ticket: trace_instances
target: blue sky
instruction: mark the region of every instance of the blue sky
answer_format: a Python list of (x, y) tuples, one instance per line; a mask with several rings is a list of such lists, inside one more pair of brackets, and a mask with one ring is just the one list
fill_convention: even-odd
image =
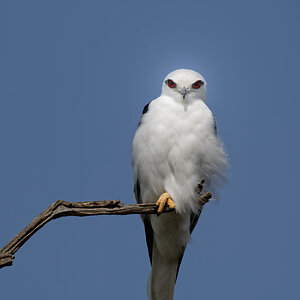
[[(298, 1), (253, 1), (3, 1), (0, 5), (0, 194), (0, 247), (4, 246), (39, 213), (57, 199), (72, 201), (120, 199), (126, 203), (133, 203), (131, 159), (131, 142), (144, 105), (159, 95), (163, 77), (176, 68), (191, 68), (203, 74), (208, 83), (208, 105), (216, 116), (219, 133), (230, 156), (229, 183), (220, 190), (221, 201), (206, 205), (185, 255), (176, 286), (175, 299), (244, 299), (299, 299), (300, 244), (299, 239), (299, 124), (300, 6)], [(145, 299), (146, 281), (150, 270), (142, 224), (138, 216), (99, 216), (81, 218), (69, 217), (52, 221), (30, 239), (18, 252), (13, 266), (0, 270), (1, 294), (4, 299), (52, 299)]]

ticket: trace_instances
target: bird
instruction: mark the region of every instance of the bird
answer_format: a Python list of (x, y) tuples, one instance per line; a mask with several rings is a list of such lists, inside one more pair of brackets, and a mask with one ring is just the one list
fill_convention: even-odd
[[(132, 143), (132, 161), (134, 185), (134, 195), (137, 203), (156, 203), (158, 207), (158, 214), (141, 215), (144, 226), (151, 268), (147, 286), (147, 295), (150, 300), (173, 300), (176, 280), (185, 249), (198, 220), (200, 212), (199, 205), (199, 195), (196, 187), (203, 177), (206, 182), (206, 189), (214, 189), (226, 179), (226, 173), (228, 166), (228, 159), (222, 142), (217, 135), (216, 122), (213, 114), (206, 104), (206, 93), (207, 83), (203, 76), (195, 71), (187, 69), (178, 69), (168, 74), (163, 81), (161, 95), (147, 104), (144, 109)], [(176, 209), (172, 212), (161, 214), (166, 206)]]

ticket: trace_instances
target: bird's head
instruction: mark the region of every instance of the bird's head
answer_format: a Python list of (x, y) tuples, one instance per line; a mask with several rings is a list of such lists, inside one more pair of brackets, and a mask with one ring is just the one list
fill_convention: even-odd
[(201, 100), (206, 101), (206, 82), (202, 75), (192, 70), (184, 69), (180, 69), (172, 72), (168, 74), (164, 80), (162, 88), (162, 96), (168, 96), (181, 101), (186, 102), (190, 100)]

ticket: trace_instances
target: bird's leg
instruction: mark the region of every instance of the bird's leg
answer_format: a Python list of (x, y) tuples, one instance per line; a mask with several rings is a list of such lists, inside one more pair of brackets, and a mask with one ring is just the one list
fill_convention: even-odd
[(159, 198), (156, 203), (157, 207), (158, 207), (157, 212), (158, 215), (162, 213), (166, 205), (166, 204), (171, 208), (175, 208), (175, 204), (172, 199), (169, 193), (165, 192)]

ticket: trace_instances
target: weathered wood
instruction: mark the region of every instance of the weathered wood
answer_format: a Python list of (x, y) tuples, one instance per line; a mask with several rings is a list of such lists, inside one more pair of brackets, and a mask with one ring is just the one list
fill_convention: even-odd
[[(140, 214), (157, 214), (157, 208), (155, 203), (151, 204), (122, 204), (119, 200), (97, 201), (73, 202), (69, 202), (62, 200), (57, 200), (35, 218), (34, 218), (30, 224), (19, 233), (6, 245), (0, 250), (0, 268), (12, 265), (14, 257), (13, 254), (15, 254), (24, 243), (36, 232), (51, 220), (68, 216), (78, 216), (82, 217), (86, 216), (103, 215), (117, 215)], [(207, 203), (212, 195), (208, 192), (202, 195), (200, 195), (204, 181), (201, 181), (198, 186), (200, 211), (205, 203)], [(163, 213), (168, 213), (175, 210), (167, 207), (166, 207)]]

